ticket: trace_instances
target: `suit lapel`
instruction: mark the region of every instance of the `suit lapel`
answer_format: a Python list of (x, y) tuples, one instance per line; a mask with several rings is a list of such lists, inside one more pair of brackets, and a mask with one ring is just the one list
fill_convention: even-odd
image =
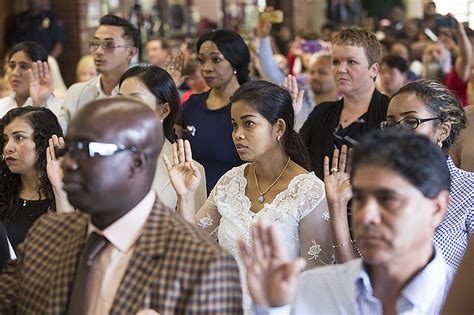
[(136, 248), (130, 260), (125, 273), (118, 290), (110, 313), (113, 314), (119, 313), (130, 314), (136, 314), (141, 308), (145, 307), (144, 303), (146, 295), (152, 285), (156, 280), (161, 265), (159, 259), (165, 252), (167, 246), (169, 235), (168, 231), (170, 224), (168, 224), (170, 218), (168, 209), (157, 198), (155, 202), (154, 206), (141, 235), (136, 244)]
[(77, 268), (77, 263), (85, 244), (85, 239), (88, 221), (87, 216), (83, 214), (79, 214), (77, 217), (71, 218), (71, 223), (66, 227), (71, 231), (67, 231), (69, 236), (62, 244), (61, 254), (57, 258), (55, 262), (56, 272), (52, 277), (52, 281), (51, 285), (52, 289), (50, 308), (51, 306), (50, 313), (63, 313), (66, 311), (70, 292)]

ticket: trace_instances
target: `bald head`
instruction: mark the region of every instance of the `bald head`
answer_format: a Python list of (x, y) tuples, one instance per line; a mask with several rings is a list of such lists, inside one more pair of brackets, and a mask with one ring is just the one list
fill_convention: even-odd
[(137, 205), (151, 190), (157, 159), (163, 145), (164, 135), (162, 126), (155, 114), (148, 106), (135, 100), (124, 98), (108, 98), (91, 102), (78, 111), (71, 122), (65, 141), (67, 149), (62, 164), (64, 175), (64, 189), (67, 193), (71, 204), (82, 211), (90, 214), (93, 224), (102, 229), (121, 217)]
[(70, 124), (70, 129), (79, 129), (92, 131), (97, 136), (101, 138), (101, 141), (106, 142), (134, 146), (145, 152), (151, 158), (157, 158), (161, 150), (164, 139), (163, 127), (152, 110), (146, 105), (136, 100), (122, 97), (116, 97), (93, 101), (82, 108), (74, 117)]

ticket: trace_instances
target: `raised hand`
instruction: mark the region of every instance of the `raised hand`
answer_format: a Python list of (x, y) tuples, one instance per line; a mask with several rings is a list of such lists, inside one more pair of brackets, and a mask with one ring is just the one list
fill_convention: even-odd
[(59, 160), (56, 157), (55, 152), (55, 148), (64, 148), (64, 139), (61, 137), (56, 136), (58, 135), (53, 135), (48, 141), (49, 145), (46, 149), (47, 173), (50, 182), (53, 187), (58, 188), (62, 188), (62, 171)]
[(177, 143), (173, 143), (173, 163), (171, 163), (166, 155), (162, 156), (169, 175), (170, 181), (175, 191), (178, 196), (185, 196), (194, 193), (200, 182), (202, 176), (192, 159), (192, 153), (189, 141), (185, 140), (179, 139)]
[(329, 204), (339, 204), (347, 206), (348, 202), (352, 197), (352, 187), (350, 183), (350, 163), (349, 158), (350, 152), (345, 144), (343, 145), (340, 152), (337, 148), (333, 153), (332, 166), (329, 170), (329, 157), (325, 156), (324, 161), (323, 169), (324, 177), (324, 181), (327, 199)]
[[(256, 33), (257, 37), (262, 38), (263, 38), (269, 35), (272, 28), (272, 26), (271, 22), (265, 21), (264, 19), (260, 18), (260, 16), (259, 14), (257, 21)], [(266, 12), (273, 11), (273, 7), (266, 7), (264, 11)]]
[(303, 102), (304, 90), (299, 90), (296, 77), (292, 75), (287, 75), (284, 81), (281, 85), (281, 86), (289, 91), (291, 95), (293, 102), (293, 107), (295, 114), (295, 116), (299, 114), (302, 108), (303, 104)]
[(28, 70), (29, 85), (29, 89), (30, 95), (32, 99), (33, 106), (46, 107), (48, 98), (52, 95), (53, 91), (53, 84), (49, 69), (47, 62), (37, 61), (32, 63), (32, 68)]
[(165, 70), (169, 73), (178, 88), (184, 82), (185, 78), (186, 77), (182, 75), (182, 73), (184, 66), (184, 53), (180, 51), (179, 53), (173, 54), (169, 54), (167, 58), (165, 66)]
[(253, 302), (258, 305), (275, 307), (290, 304), (292, 303), (297, 291), (297, 277), (306, 264), (305, 260), (301, 258), (297, 258), (291, 261), (287, 259), (284, 249), (279, 239), (279, 235), (274, 226), (268, 226), (261, 222), (251, 227), (251, 237), (253, 242), (252, 253), (250, 254), (243, 239), (239, 241), (240, 254), (247, 270), (247, 283)]
[(56, 157), (55, 152), (55, 148), (63, 148), (65, 144), (63, 138), (56, 135), (53, 135), (48, 141), (49, 145), (46, 149), (47, 171), (48, 178), (52, 186), (55, 198), (55, 204), (57, 212), (73, 212), (74, 208), (69, 204), (66, 194), (62, 187), (62, 170), (60, 166), (60, 161)]

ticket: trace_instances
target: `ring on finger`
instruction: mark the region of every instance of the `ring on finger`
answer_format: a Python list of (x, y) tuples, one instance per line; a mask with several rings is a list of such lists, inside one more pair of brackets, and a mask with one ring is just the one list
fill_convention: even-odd
[(339, 171), (337, 167), (332, 167), (334, 168), (331, 168), (330, 172), (331, 174), (335, 173)]

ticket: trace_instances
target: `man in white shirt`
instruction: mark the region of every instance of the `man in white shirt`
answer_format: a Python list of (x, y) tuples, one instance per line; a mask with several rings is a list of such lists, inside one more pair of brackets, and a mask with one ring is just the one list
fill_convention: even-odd
[[(248, 283), (255, 306), (255, 314), (364, 314), (439, 314), (454, 272), (444, 261), (441, 253), (436, 251), (432, 242), (434, 231), (442, 220), (449, 203), (450, 176), (443, 153), (425, 137), (401, 129), (388, 131), (377, 131), (369, 133), (354, 150), (351, 177), (353, 192), (352, 215), (354, 240), (337, 246), (357, 246), (363, 257), (343, 264), (312, 269), (298, 276), (305, 263), (300, 259), (288, 262), (279, 244), (275, 228), (259, 224), (253, 230), (253, 255), (249, 254), (243, 242), (241, 246), (242, 256), (248, 270)], [(331, 172), (345, 171), (345, 166), (334, 161)]]
[(137, 53), (140, 41), (140, 36), (137, 28), (128, 21), (122, 18), (111, 15), (105, 15), (100, 20), (100, 24), (89, 44), (90, 49), (97, 71), (100, 75), (88, 81), (74, 84), (68, 90), (64, 98), (64, 102), (62, 118), (68, 122), (75, 114), (77, 110), (89, 102), (94, 100), (118, 95), (118, 85), (120, 77), (126, 72), (132, 59)]

